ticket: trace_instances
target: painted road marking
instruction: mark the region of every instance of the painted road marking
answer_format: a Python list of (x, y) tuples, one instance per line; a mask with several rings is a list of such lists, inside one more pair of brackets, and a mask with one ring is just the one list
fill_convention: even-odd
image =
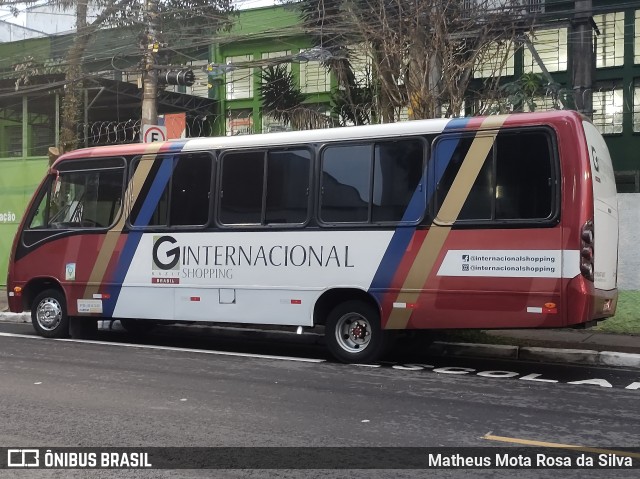
[(490, 433), (486, 433), (482, 438), (483, 439), (500, 442), (504, 442), (528, 446), (532, 446), (552, 448), (569, 449), (575, 451), (586, 452), (600, 454), (614, 454), (620, 456), (624, 456), (636, 458), (640, 458), (640, 453), (635, 453), (627, 451), (597, 448), (549, 442), (514, 438), (494, 435)]
[[(504, 379), (536, 382), (550, 384), (559, 384), (595, 386), (603, 388), (610, 388), (640, 391), (640, 381), (635, 381), (625, 385), (615, 385), (605, 379), (597, 378), (592, 378), (573, 381), (561, 381), (557, 379), (545, 378), (542, 374), (537, 373), (497, 370), (489, 370), (483, 371), (472, 368), (460, 366), (436, 366), (427, 364), (407, 363), (403, 364), (383, 362), (371, 364), (352, 364), (346, 366), (352, 366), (376, 369), (391, 369), (409, 374), (427, 372), (431, 374), (459, 376), (470, 375), (499, 381)], [(55, 341), (69, 342), (148, 349), (187, 352), (234, 357), (242, 357), (296, 362), (317, 363), (328, 362), (324, 359), (304, 358), (223, 351), (183, 348), (166, 346), (148, 345), (91, 340), (71, 339), (51, 339)], [(0, 332), (0, 337), (10, 337), (40, 340), (47, 339), (40, 336)]]
[(323, 359), (303, 358), (283, 356), (268, 355), (244, 353), (210, 350), (184, 348), (164, 346), (150, 345), (145, 345), (126, 343), (120, 343), (92, 340), (70, 339), (63, 339), (45, 338), (37, 336), (0, 332), (0, 336), (31, 339), (49, 339), (53, 341), (87, 344), (94, 344), (121, 347), (126, 347), (142, 349), (161, 350), (181, 352), (206, 354), (222, 356), (241, 357), (265, 359), (297, 362), (316, 363), (327, 362)]
[(432, 365), (411, 363), (409, 364), (402, 364), (384, 363), (382, 364), (353, 364), (353, 366), (375, 368), (385, 367), (410, 373), (426, 371), (442, 375), (452, 375), (456, 376), (469, 375), (492, 379), (515, 379), (519, 380), (552, 384), (586, 385), (631, 390), (640, 390), (640, 381), (632, 382), (626, 386), (615, 386), (605, 379), (595, 378), (573, 381), (562, 382), (556, 379), (543, 378), (541, 373), (526, 373), (513, 371), (493, 370), (480, 371), (476, 369), (462, 366), (442, 366), (436, 367)]

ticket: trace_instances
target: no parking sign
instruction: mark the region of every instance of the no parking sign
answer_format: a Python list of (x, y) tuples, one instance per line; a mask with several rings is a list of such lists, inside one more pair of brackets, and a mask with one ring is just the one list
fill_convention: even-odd
[(157, 142), (162, 141), (166, 141), (167, 137), (167, 130), (165, 126), (153, 125), (145, 125), (143, 128), (143, 142), (146, 143)]

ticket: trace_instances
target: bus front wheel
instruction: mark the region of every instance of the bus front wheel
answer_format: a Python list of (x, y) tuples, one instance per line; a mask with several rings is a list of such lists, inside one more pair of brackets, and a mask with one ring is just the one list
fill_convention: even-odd
[(336, 359), (348, 363), (363, 363), (375, 361), (381, 356), (384, 351), (387, 340), (387, 336), (381, 328), (379, 311), (371, 305), (362, 301), (355, 300), (342, 303), (335, 307), (328, 315), (325, 327), (325, 338), (329, 350)]
[(59, 291), (54, 289), (50, 289), (42, 292), (36, 296), (32, 304), (31, 309), (32, 324), (39, 335), (49, 338), (61, 338), (68, 337), (69, 333), (69, 318), (67, 314), (66, 301), (64, 295)]

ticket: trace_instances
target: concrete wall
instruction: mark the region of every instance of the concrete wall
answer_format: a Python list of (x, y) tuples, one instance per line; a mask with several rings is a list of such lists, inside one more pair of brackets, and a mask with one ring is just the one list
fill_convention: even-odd
[(33, 38), (40, 37), (44, 35), (42, 32), (31, 29), (9, 22), (0, 20), (0, 43), (18, 41)]
[(0, 159), (0, 285), (6, 285), (7, 267), (11, 248), (16, 231), (33, 193), (44, 176), (48, 166), (48, 158), (30, 158), (28, 159)]
[(636, 193), (618, 193), (619, 219), (619, 229), (620, 233), (619, 248), (618, 287), (622, 290), (640, 290), (640, 194)]

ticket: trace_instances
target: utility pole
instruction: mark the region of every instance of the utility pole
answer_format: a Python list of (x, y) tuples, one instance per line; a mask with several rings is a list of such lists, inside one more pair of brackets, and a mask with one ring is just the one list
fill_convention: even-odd
[(159, 43), (157, 38), (158, 28), (158, 0), (145, 0), (145, 4), (144, 19), (147, 26), (146, 37), (143, 41), (143, 71), (142, 76), (143, 82), (142, 114), (141, 135), (145, 125), (156, 125), (158, 122), (157, 101), (158, 81), (158, 71), (155, 67), (156, 56), (159, 48)]
[(593, 73), (595, 57), (593, 44), (592, 0), (576, 0), (575, 3), (574, 17), (572, 22), (570, 34), (570, 43), (572, 46), (572, 56), (571, 67), (572, 87), (574, 92), (576, 109), (591, 119), (593, 116), (593, 103), (592, 99), (593, 85)]

